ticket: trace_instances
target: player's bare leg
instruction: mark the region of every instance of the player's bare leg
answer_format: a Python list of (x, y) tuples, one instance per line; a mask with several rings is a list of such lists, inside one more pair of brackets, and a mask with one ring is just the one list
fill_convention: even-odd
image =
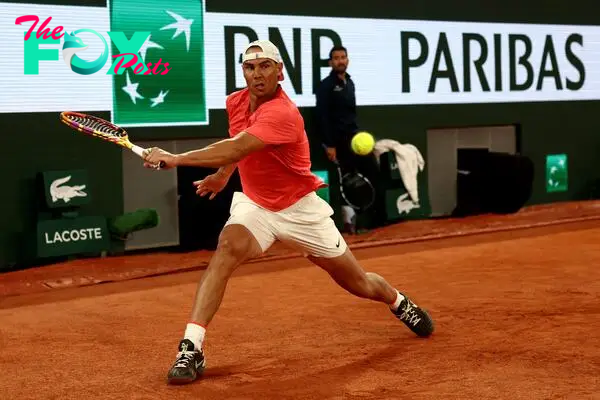
[(396, 300), (397, 292), (384, 278), (375, 273), (369, 272), (365, 272), (353, 255), (350, 249), (346, 249), (345, 253), (340, 256), (333, 258), (307, 257), (314, 263), (322, 268), (343, 288), (349, 292), (359, 297), (370, 299), (388, 304), (392, 304)]
[(196, 292), (190, 321), (187, 325), (184, 338), (180, 343), (177, 359), (168, 374), (168, 382), (172, 384), (183, 384), (193, 382), (201, 375), (205, 367), (205, 360), (202, 348), (206, 328), (216, 313), (222, 301), (228, 281), (235, 270), (244, 262), (261, 254), (262, 250), (254, 237), (244, 226), (234, 224), (225, 226), (219, 237), (219, 241), (214, 254), (210, 261), (207, 269), (202, 276)]
[(205, 327), (209, 324), (219, 307), (223, 298), (227, 283), (233, 272), (245, 261), (258, 256), (262, 253), (260, 246), (252, 234), (244, 226), (235, 224), (226, 226), (220, 235), (217, 248), (198, 286), (191, 315), (191, 321)]
[(365, 272), (352, 253), (350, 249), (346, 249), (345, 253), (335, 258), (307, 257), (314, 263), (326, 271), (342, 288), (359, 297), (369, 299), (387, 304), (390, 308), (393, 314), (418, 336), (426, 337), (432, 334), (434, 329), (433, 322), (427, 312), (416, 305), (405, 295), (394, 288), (381, 276), (372, 272)]

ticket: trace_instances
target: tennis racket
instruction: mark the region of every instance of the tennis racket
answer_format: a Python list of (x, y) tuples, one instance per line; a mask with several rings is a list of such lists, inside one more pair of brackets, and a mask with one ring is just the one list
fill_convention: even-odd
[[(364, 211), (371, 207), (374, 203), (376, 194), (373, 186), (369, 179), (357, 171), (348, 172), (344, 173), (338, 160), (332, 161), (336, 166), (340, 187), (340, 191), (343, 198), (350, 207), (359, 211)], [(327, 151), (327, 147), (325, 144), (321, 144), (325, 151)]]
[[(95, 116), (82, 113), (67, 111), (60, 113), (60, 118), (62, 122), (71, 128), (85, 134), (105, 140), (114, 143), (130, 150), (142, 158), (145, 158), (143, 153), (145, 149), (132, 143), (129, 139), (128, 134), (126, 130), (103, 119)], [(162, 161), (155, 167), (158, 169), (165, 167)]]
[(375, 191), (373, 186), (369, 179), (357, 171), (343, 173), (339, 163), (336, 159), (335, 163), (337, 169), (340, 186), (341, 195), (349, 206), (358, 211), (364, 211), (368, 209), (373, 205), (375, 198)]

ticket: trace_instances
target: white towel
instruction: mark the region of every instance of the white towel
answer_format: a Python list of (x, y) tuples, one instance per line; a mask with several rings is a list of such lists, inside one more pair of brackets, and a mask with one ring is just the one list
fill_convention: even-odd
[(380, 155), (388, 151), (394, 151), (400, 174), (408, 193), (415, 204), (419, 204), (418, 186), (417, 179), (417, 175), (419, 171), (423, 171), (425, 164), (424, 160), (419, 150), (414, 146), (410, 144), (402, 144), (397, 141), (388, 139), (377, 140), (373, 152), (379, 162)]

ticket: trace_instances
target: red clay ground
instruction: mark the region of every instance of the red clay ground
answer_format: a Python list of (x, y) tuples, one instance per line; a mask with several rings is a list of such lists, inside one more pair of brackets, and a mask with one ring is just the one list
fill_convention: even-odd
[(374, 399), (577, 399), (600, 399), (600, 245), (600, 220), (538, 228), (356, 250), (366, 269), (380, 273), (428, 309), (437, 323), (437, 332), (429, 339), (419, 339), (394, 318), (385, 306), (353, 297), (336, 286), (325, 273), (300, 258), (252, 263), (242, 267), (229, 284), (222, 308), (209, 328), (206, 345), (208, 368), (204, 379), (186, 387), (169, 387), (164, 383), (187, 319), (199, 271), (89, 286), (47, 290), (0, 298), (0, 399)]

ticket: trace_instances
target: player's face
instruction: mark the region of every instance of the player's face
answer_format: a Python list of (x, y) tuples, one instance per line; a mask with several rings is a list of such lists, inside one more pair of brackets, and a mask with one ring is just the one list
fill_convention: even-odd
[(346, 72), (348, 65), (349, 61), (346, 52), (343, 50), (337, 50), (332, 53), (331, 59), (329, 63), (333, 70), (338, 74)]
[(245, 61), (243, 65), (244, 78), (251, 93), (257, 97), (267, 96), (274, 93), (278, 84), (278, 76), (283, 66), (270, 59), (261, 58), (257, 59)]

